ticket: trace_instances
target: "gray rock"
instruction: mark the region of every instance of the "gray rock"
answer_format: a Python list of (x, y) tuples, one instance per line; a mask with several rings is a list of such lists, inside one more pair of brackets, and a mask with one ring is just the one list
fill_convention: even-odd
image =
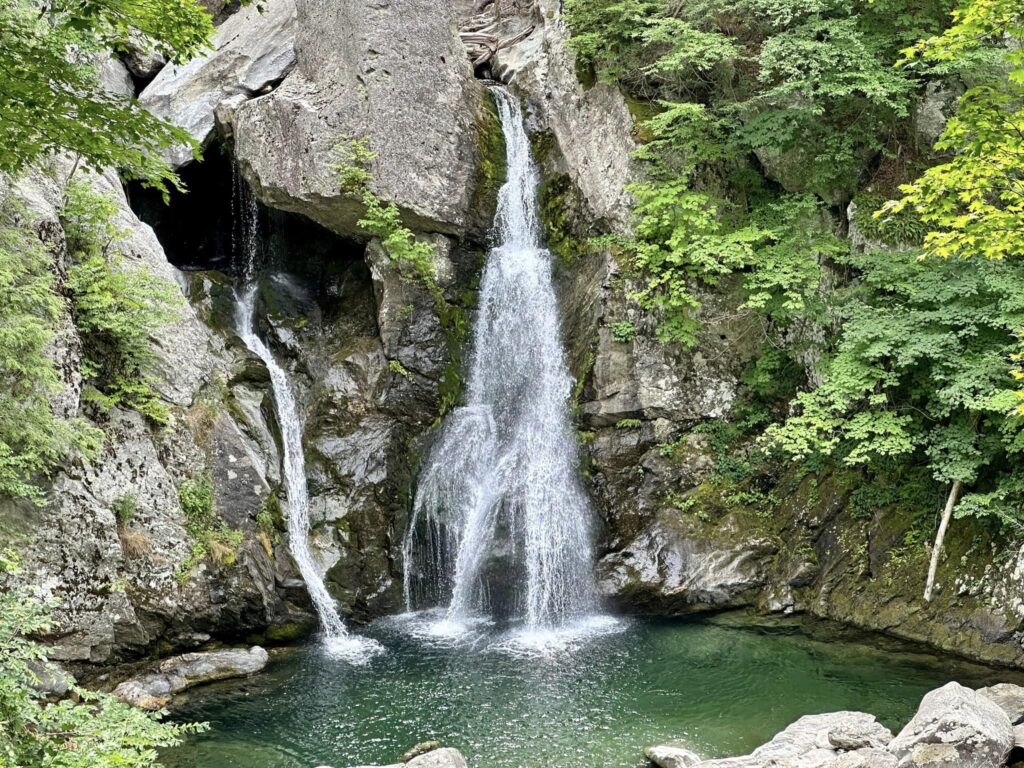
[(661, 768), (689, 768), (700, 762), (702, 758), (690, 750), (684, 748), (665, 745), (645, 748), (644, 753), (648, 760)]
[(550, 132), (556, 141), (571, 181), (581, 190), (593, 217), (623, 232), (628, 230), (632, 199), (624, 188), (636, 178), (631, 155), (636, 146), (632, 138), (633, 119), (619, 90), (611, 85), (601, 83), (586, 89), (577, 80), (575, 56), (566, 44), (570, 32), (561, 16), (561, 3), (551, 0), (540, 0), (535, 13), (520, 24), (537, 23), (534, 33), (516, 45), (497, 51), (493, 68), (513, 89), (526, 97), (537, 130)]
[(405, 763), (400, 763), (383, 766), (361, 766), (357, 768), (467, 768), (467, 762), (460, 752), (451, 748), (439, 748), (413, 758)]
[(27, 666), (35, 678), (32, 684), (33, 689), (44, 696), (61, 697), (65, 696), (76, 683), (74, 676), (60, 665), (52, 662), (29, 661)]
[(128, 703), (143, 709), (156, 710), (163, 708), (169, 702), (173, 695), (202, 684), (233, 678), (249, 676), (260, 671), (267, 665), (268, 653), (257, 645), (247, 650), (239, 649), (192, 653), (166, 659), (160, 663), (155, 671), (123, 682), (115, 688), (114, 695)]
[(1002, 683), (976, 690), (978, 694), (992, 701), (1001, 707), (1015, 726), (1024, 722), (1024, 687), (1008, 683)]
[(897, 758), (891, 753), (883, 749), (869, 747), (859, 749), (841, 754), (831, 762), (827, 764), (826, 768), (897, 768)]
[[(166, 65), (139, 96), (140, 102), (151, 111), (185, 129), (200, 145), (210, 137), (215, 127), (215, 111), (221, 103), (237, 97), (250, 98), (263, 93), (281, 80), (294, 65), (295, 7), (294, 0), (275, 0), (262, 9), (255, 4), (249, 5), (232, 15), (218, 30), (212, 52), (181, 65)], [(166, 158), (172, 166), (178, 167), (192, 160), (191, 152), (184, 146), (167, 151)]]
[(1003, 709), (991, 700), (964, 686), (953, 682), (930, 692), (924, 697), (915, 716), (887, 747), (900, 759), (900, 768), (916, 768), (920, 766), (958, 766), (962, 768), (990, 768), (1003, 765), (1014, 743), (1012, 724)]
[(597, 569), (599, 591), (604, 597), (630, 603), (631, 607), (649, 612), (674, 614), (748, 604), (750, 594), (766, 584), (765, 555), (773, 553), (774, 547), (766, 540), (749, 539), (734, 546), (721, 542), (691, 538), (657, 521), (626, 546), (599, 561)]
[(893, 735), (889, 729), (877, 722), (874, 716), (858, 713), (848, 713), (849, 717), (828, 730), (828, 741), (833, 748), (845, 751), (873, 748), (882, 748), (891, 742)]
[(360, 192), (339, 190), (338, 174), (331, 164), (339, 160), (337, 146), (344, 141), (365, 139), (376, 156), (372, 163), (373, 191), (401, 208), (405, 222), (415, 230), (461, 234), (471, 227), (482, 232), (492, 224), (490, 206), (475, 204), (485, 135), (495, 124), (482, 85), (474, 79), (456, 32), (450, 5), (432, 0), (412, 0), (402, 3), (345, 1), (332, 3), (302, 2), (298, 6), (297, 66), (271, 95), (240, 104), (233, 117), (236, 153), (244, 173), (261, 200), (274, 207), (301, 213), (338, 233), (350, 236), (363, 212)]
[(108, 55), (100, 54), (99, 73), (100, 81), (104, 89), (110, 93), (126, 98), (131, 98), (135, 96), (135, 86), (128, 71), (122, 62)]
[(153, 78), (168, 62), (165, 56), (153, 50), (148, 50), (142, 46), (132, 46), (123, 58), (124, 64), (133, 75), (140, 78)]
[(944, 131), (950, 115), (955, 107), (959, 93), (963, 90), (938, 81), (931, 81), (926, 86), (924, 95), (916, 109), (913, 120), (913, 127), (916, 137), (924, 149), (930, 149)]

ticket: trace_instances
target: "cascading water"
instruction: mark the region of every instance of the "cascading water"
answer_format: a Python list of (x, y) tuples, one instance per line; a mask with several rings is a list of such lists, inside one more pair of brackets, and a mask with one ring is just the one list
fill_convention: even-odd
[(482, 280), (465, 405), (450, 412), (421, 472), (412, 518), (404, 544), (406, 602), (409, 610), (450, 599), (446, 619), (457, 623), (485, 616), (522, 618), (530, 628), (562, 627), (591, 613), (595, 607), (592, 567), (592, 513), (579, 476), (577, 448), (568, 413), (572, 383), (561, 342), (557, 303), (552, 280), (550, 253), (542, 247), (536, 204), (537, 175), (520, 107), (506, 90), (493, 88), (505, 137), (508, 177), (500, 192), (495, 223), (499, 245), (490, 252)]
[(376, 642), (350, 636), (323, 581), (309, 545), (309, 500), (302, 443), (302, 421), (288, 377), (257, 333), (255, 326), (257, 291), (255, 275), (259, 246), (257, 203), (242, 179), (236, 175), (234, 212), (239, 224), (240, 242), (236, 242), (236, 250), (240, 250), (240, 285), (236, 290), (236, 331), (246, 347), (264, 362), (269, 372), (284, 453), (284, 480), (288, 504), (287, 523), (291, 555), (306, 585), (320, 622), (325, 646), (331, 653), (359, 664), (381, 648)]

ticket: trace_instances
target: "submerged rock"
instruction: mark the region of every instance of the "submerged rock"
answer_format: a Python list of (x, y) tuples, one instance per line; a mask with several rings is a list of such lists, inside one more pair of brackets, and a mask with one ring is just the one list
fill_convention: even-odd
[(912, 768), (928, 766), (932, 768), (990, 768), (1004, 764), (1014, 744), (1013, 728), (1009, 718), (1002, 708), (988, 697), (954, 682), (927, 694), (923, 699), (916, 714), (890, 744), (888, 749), (899, 758), (901, 768)]
[(160, 663), (154, 672), (127, 680), (116, 687), (113, 693), (123, 701), (143, 709), (152, 710), (162, 709), (171, 699), (173, 695), (202, 684), (255, 674), (265, 667), (269, 657), (266, 651), (257, 645), (247, 650), (238, 649), (191, 653), (167, 659)]

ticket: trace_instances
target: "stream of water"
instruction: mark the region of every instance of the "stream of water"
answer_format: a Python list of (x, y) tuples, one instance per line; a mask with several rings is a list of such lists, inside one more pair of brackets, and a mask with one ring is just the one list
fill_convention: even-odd
[(542, 246), (536, 200), (538, 176), (519, 104), (506, 90), (495, 86), (493, 92), (506, 142), (507, 180), (499, 192), (495, 231), (498, 244), (489, 254), (482, 278), (465, 404), (449, 414), (421, 472), (410, 525), (404, 544), (406, 602), (409, 609), (449, 603), (439, 627), (458, 633), (483, 618), (519, 619), (537, 640), (542, 630), (579, 632), (594, 624), (595, 601), (592, 573), (592, 513), (581, 480), (569, 406), (572, 382), (561, 341), (557, 301), (551, 274), (551, 254)]
[(310, 517), (304, 453), (302, 443), (303, 424), (287, 373), (278, 363), (256, 330), (256, 312), (258, 293), (256, 274), (259, 253), (258, 210), (256, 200), (239, 177), (236, 182), (237, 209), (234, 213), (240, 224), (240, 241), (236, 245), (242, 258), (239, 271), (241, 284), (236, 290), (236, 331), (246, 347), (264, 362), (269, 373), (284, 455), (283, 477), (287, 499), (287, 524), (290, 553), (305, 583), (320, 622), (323, 645), (331, 655), (355, 663), (363, 663), (382, 648), (376, 642), (350, 635), (322, 578), (321, 571), (309, 546)]

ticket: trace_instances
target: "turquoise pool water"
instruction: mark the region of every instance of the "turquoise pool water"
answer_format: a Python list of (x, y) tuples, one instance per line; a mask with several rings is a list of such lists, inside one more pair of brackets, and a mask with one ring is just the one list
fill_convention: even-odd
[(342, 767), (394, 762), (410, 745), (433, 738), (460, 749), (475, 768), (624, 768), (641, 765), (643, 746), (673, 740), (711, 756), (748, 752), (802, 714), (848, 709), (869, 711), (896, 730), (912, 715), (923, 693), (954, 678), (970, 686), (1010, 679), (1008, 674), (926, 654), (875, 637), (868, 641), (840, 633), (831, 625), (749, 619), (735, 616), (703, 621), (624, 621), (566, 650), (539, 656), (512, 642), (499, 630), (485, 628), (458, 639), (414, 629), (415, 623), (398, 619), (380, 622), (364, 631), (385, 645), (386, 651), (358, 667), (330, 658), (316, 644), (284, 652), (258, 677), (198, 693), (174, 714), (177, 719), (209, 721), (211, 730), (164, 756), (171, 768), (311, 768), (322, 765)]

